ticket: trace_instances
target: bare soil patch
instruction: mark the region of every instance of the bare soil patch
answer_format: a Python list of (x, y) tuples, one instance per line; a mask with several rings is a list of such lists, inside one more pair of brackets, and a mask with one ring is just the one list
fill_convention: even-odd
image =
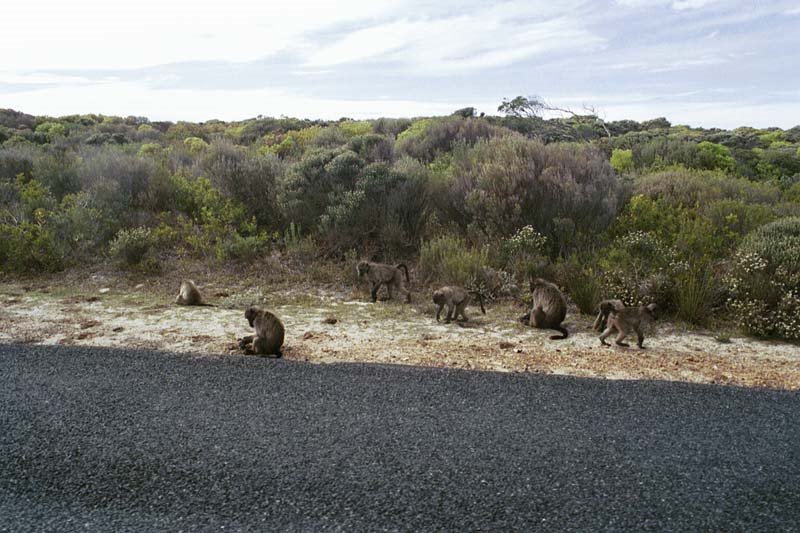
[(120, 280), (110, 286), (102, 278), (56, 290), (46, 285), (0, 284), (0, 341), (10, 342), (144, 348), (214, 355), (240, 353), (235, 339), (250, 333), (242, 310), (252, 302), (271, 308), (284, 322), (287, 332), (284, 357), (318, 363), (357, 362), (418, 365), (512, 372), (533, 372), (624, 379), (654, 379), (788, 389), (800, 389), (800, 348), (796, 345), (733, 336), (722, 343), (709, 331), (691, 330), (669, 323), (656, 323), (645, 341), (646, 349), (601, 346), (591, 327), (591, 319), (572, 311), (565, 324), (571, 335), (564, 341), (551, 341), (547, 337), (555, 332), (532, 329), (514, 321), (523, 309), (509, 302), (490, 304), (486, 316), (471, 308), (469, 323), (436, 323), (434, 306), (425, 294), (415, 294), (415, 303), (409, 306), (396, 301), (369, 303), (366, 292), (355, 290), (329, 290), (271, 283), (256, 285), (243, 280), (228, 287), (199, 285), (217, 307), (183, 307), (170, 304), (179, 285), (172, 279), (148, 283)]

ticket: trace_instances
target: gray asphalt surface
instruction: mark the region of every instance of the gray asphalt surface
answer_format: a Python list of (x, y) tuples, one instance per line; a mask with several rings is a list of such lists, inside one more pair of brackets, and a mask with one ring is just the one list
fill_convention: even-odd
[(0, 529), (4, 531), (405, 530), (634, 530), (787, 531), (800, 529), (800, 395), (793, 393), (654, 382), (627, 382), (530, 375), (515, 375), (367, 365), (315, 365), (250, 357), (203, 358), (168, 354), (89, 348), (0, 345)]

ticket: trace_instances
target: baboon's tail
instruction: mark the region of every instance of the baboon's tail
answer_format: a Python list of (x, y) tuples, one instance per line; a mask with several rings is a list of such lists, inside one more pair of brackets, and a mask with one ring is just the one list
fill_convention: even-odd
[(478, 291), (469, 291), (471, 295), (472, 294), (475, 295), (478, 299), (481, 311), (484, 314), (486, 314), (484, 306), (484, 301), (482, 293)]
[(559, 325), (552, 328), (562, 333), (562, 336), (557, 336), (555, 335), (548, 337), (552, 340), (562, 340), (567, 338), (568, 336), (568, 331), (563, 326)]
[(410, 284), (410, 279), (408, 269), (406, 265), (402, 263), (401, 263), (397, 265), (396, 264), (396, 268), (401, 268), (404, 270), (405, 274), (406, 282), (409, 282)]
[(593, 324), (592, 329), (600, 332), (604, 330), (607, 322), (608, 317), (608, 313), (606, 313), (601, 309), (598, 314)]

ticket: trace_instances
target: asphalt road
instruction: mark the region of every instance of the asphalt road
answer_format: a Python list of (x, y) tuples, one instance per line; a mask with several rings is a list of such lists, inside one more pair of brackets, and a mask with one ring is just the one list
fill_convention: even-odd
[(91, 348), (0, 345), (0, 531), (406, 530), (646, 530), (775, 531), (800, 529), (800, 395), (793, 393), (657, 382), (630, 382), (363, 365), (315, 365), (250, 357), (213, 358)]

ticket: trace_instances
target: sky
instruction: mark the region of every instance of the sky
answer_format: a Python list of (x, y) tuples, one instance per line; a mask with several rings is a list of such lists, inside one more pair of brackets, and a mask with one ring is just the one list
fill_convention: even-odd
[(324, 2), (307, 0), (231, 0), (208, 2), (200, 0), (7, 0), (0, 16), (0, 106), (38, 115), (59, 116), (80, 113), (145, 116), (153, 120), (238, 120), (259, 115), (330, 119), (441, 115), (469, 106), (493, 115), (504, 98), (535, 95), (554, 105), (579, 111), (588, 105), (607, 120), (667, 118), (674, 124), (728, 128), (744, 126), (789, 128), (800, 124), (800, 0), (523, 0), (517, 1), (435, 0), (341, 0)]

